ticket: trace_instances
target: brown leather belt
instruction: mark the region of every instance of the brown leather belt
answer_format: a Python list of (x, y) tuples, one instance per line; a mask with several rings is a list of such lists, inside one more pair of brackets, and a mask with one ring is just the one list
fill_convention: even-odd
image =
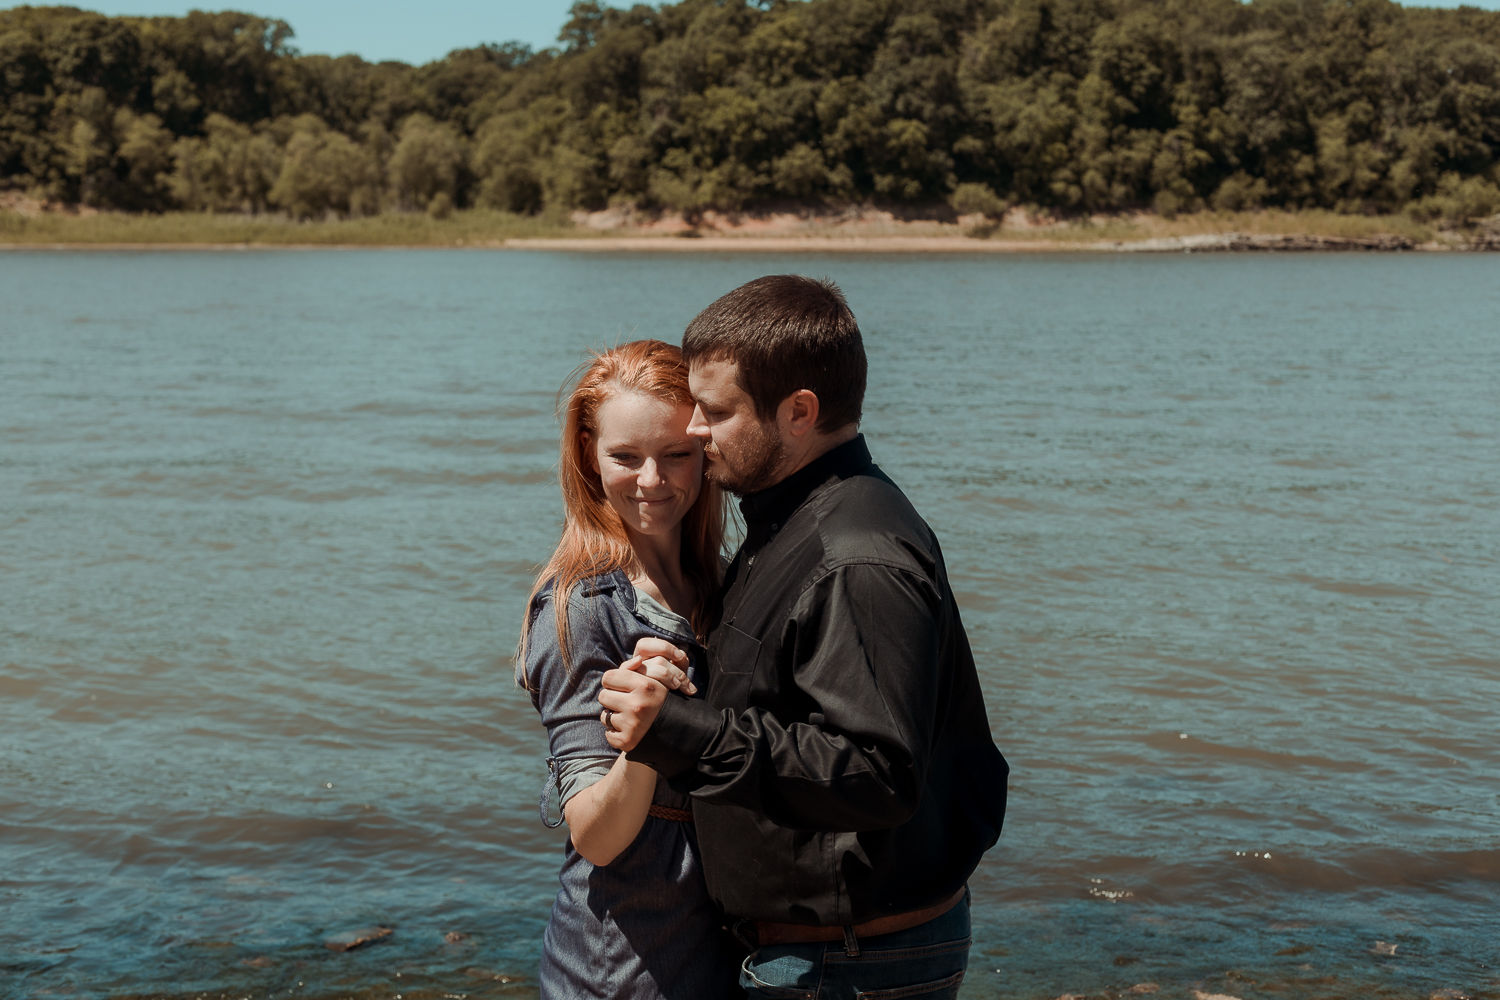
[(648, 815), (659, 818), (677, 822), (690, 823), (695, 822), (691, 810), (678, 809), (657, 804), (651, 804), (648, 809)]
[[(754, 921), (758, 945), (763, 946), (779, 944), (826, 942), (845, 940), (845, 928), (837, 925), (815, 926)], [(946, 901), (927, 908), (875, 919), (853, 927), (854, 936), (861, 939), (892, 933), (920, 925), (946, 913), (964, 898), (965, 888), (960, 888), (956, 894)]]

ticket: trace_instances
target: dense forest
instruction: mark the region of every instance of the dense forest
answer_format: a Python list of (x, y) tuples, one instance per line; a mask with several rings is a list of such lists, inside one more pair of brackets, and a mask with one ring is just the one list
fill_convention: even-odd
[(278, 212), (301, 218), (482, 206), (529, 213), (629, 204), (688, 213), (786, 203), (942, 206), (997, 216), (1009, 204), (1039, 205), (1063, 214), (1150, 208), (1162, 213), (1275, 206), (1467, 221), (1500, 208), (1500, 12), (1404, 8), (1386, 0), (702, 0), (618, 10), (587, 0), (575, 4), (554, 48), (483, 44), (422, 66), (297, 53), (288, 24), (241, 13), (192, 13), (182, 18), (107, 17), (66, 7), (18, 7), (0, 13), (0, 187), (58, 203), (133, 211)]

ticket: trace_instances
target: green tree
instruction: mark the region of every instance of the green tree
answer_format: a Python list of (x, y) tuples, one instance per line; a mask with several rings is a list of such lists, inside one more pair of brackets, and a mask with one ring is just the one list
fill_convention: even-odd
[(278, 121), (274, 127), (287, 133), (281, 169), (275, 184), (268, 193), (268, 200), (299, 219), (317, 218), (329, 215), (359, 215), (376, 211), (379, 205), (379, 176), (371, 154), (344, 134), (332, 130), (316, 116), (304, 115), (288, 121)]
[(419, 113), (411, 115), (401, 124), (399, 137), (386, 167), (397, 198), (404, 207), (426, 210), (435, 198), (441, 195), (451, 207), (457, 197), (462, 174), (466, 169), (468, 154), (465, 141), (456, 128)]
[(892, 207), (1029, 203), (1069, 212), (1323, 207), (1343, 212), (1398, 212), (1459, 224), (1486, 208), (1500, 168), (1500, 12), (1404, 8), (1388, 0), (702, 0), (618, 8), (590, 0), (573, 5), (555, 50), (480, 44), (422, 66), (295, 54), (287, 24), (234, 11), (173, 18), (110, 18), (72, 8), (16, 8), (0, 12), (0, 185), (68, 202), (123, 209), (286, 210), (301, 217), (393, 207), (414, 210), (476, 204), (527, 212), (592, 208), (624, 201), (693, 213), (776, 201), (877, 201)]
[(263, 212), (270, 206), (270, 192), (281, 174), (283, 157), (281, 145), (264, 128), (254, 129), (217, 113), (206, 119), (206, 137), (185, 137), (177, 140), (173, 147), (174, 169), (171, 180), (174, 199), (182, 206), (190, 209), (220, 212)]

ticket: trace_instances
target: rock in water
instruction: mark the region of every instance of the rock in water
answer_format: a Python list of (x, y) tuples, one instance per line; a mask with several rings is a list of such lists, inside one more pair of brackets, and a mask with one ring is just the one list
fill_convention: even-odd
[(382, 927), (372, 927), (346, 932), (330, 938), (325, 942), (325, 946), (329, 949), (336, 952), (345, 952), (384, 940), (393, 934), (393, 929)]

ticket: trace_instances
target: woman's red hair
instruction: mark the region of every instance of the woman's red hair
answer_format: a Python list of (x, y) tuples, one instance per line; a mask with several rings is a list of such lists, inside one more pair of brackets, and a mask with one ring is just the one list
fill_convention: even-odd
[[(567, 604), (572, 591), (581, 581), (620, 569), (633, 576), (640, 569), (622, 521), (605, 497), (600, 476), (590, 461), (585, 435), (598, 439), (598, 410), (617, 393), (632, 392), (672, 403), (692, 405), (687, 369), (679, 348), (658, 340), (639, 340), (599, 353), (575, 369), (559, 395), (567, 395), (566, 405), (561, 408), (562, 432), (558, 471), (565, 516), (561, 540), (531, 590), (518, 648), (517, 677), (524, 682), (524, 658), (530, 629), (532, 601), (550, 582), (564, 662), (569, 662)], [(689, 618), (697, 634), (703, 636), (722, 572), (720, 559), (724, 535), (723, 498), (719, 486), (704, 478), (697, 500), (682, 519), (681, 565), (698, 595)]]

